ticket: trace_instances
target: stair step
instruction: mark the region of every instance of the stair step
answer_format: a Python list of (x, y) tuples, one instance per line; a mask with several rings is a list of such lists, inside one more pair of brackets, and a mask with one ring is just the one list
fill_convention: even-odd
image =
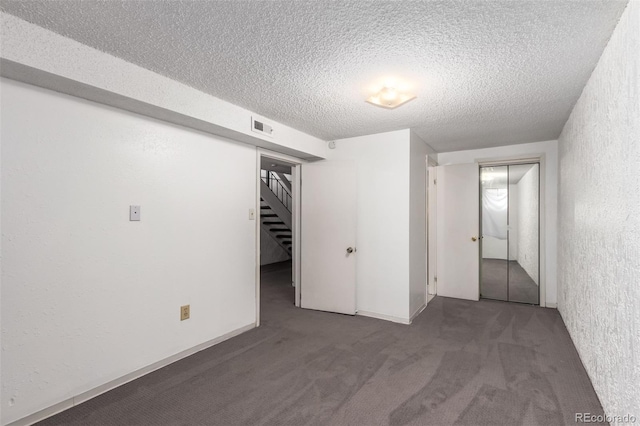
[(266, 205), (261, 205), (260, 208), (263, 209), (270, 209), (270, 206)]
[(280, 221), (264, 221), (263, 223), (266, 225), (284, 225), (284, 222)]
[(277, 217), (277, 214), (269, 213), (261, 213), (261, 217)]
[(277, 234), (279, 235), (275, 235), (275, 238), (280, 239), (286, 239), (284, 238), (288, 239), (291, 238), (291, 235), (283, 235)]

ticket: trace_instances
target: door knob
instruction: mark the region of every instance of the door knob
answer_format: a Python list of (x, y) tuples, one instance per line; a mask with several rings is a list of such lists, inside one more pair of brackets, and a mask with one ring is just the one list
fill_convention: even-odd
[(357, 250), (351, 247), (348, 247), (346, 250), (347, 254), (350, 254), (356, 251)]
[(471, 237), (471, 240), (474, 242), (478, 239), (474, 236), (475, 237)]

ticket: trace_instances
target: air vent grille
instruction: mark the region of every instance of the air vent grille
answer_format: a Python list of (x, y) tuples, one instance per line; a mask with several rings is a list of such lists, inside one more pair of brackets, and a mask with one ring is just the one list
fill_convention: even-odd
[(272, 137), (273, 135), (273, 127), (269, 124), (265, 123), (264, 121), (258, 120), (252, 117), (252, 121), (251, 130), (254, 132), (262, 134), (268, 136)]

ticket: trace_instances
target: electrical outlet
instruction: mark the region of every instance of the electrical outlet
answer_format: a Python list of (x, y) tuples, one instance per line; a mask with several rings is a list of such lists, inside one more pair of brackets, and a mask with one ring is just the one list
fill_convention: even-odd
[(130, 208), (130, 221), (141, 221), (140, 206), (131, 205)]
[(185, 305), (180, 307), (180, 319), (181, 321), (186, 320), (190, 318), (190, 305)]

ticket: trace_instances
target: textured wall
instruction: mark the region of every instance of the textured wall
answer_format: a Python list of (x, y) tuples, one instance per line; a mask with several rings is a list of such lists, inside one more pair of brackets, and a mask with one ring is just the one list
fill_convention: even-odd
[[(255, 223), (246, 216), (256, 201), (256, 152), (253, 148), (10, 80), (2, 80), (1, 127), (2, 153), (2, 385), (3, 425), (123, 376), (131, 372), (255, 322)], [(128, 221), (129, 204), (141, 204), (141, 222)], [(179, 306), (191, 304), (191, 320), (179, 321)]]
[(640, 286), (640, 10), (640, 1), (630, 1), (601, 58), (564, 128), (559, 141), (560, 170), (559, 209), (559, 310), (606, 412), (611, 415), (630, 413), (640, 417)]
[[(3, 61), (0, 73), (14, 79), (145, 115), (211, 133), (228, 137), (265, 148), (302, 158), (324, 158), (327, 149), (324, 141), (287, 126), (269, 120), (274, 127), (273, 137), (267, 137), (251, 131), (250, 118), (256, 113), (205, 93), (165, 76), (125, 61), (0, 11), (0, 55)], [(121, 34), (122, 26), (118, 25), (118, 31), (108, 30), (111, 35)]]
[(538, 218), (539, 206), (539, 166), (533, 166), (521, 179), (518, 184), (517, 196), (518, 202), (518, 254), (517, 258), (518, 262), (536, 284), (539, 284), (539, 255), (539, 230)]
[[(466, 149), (556, 138), (625, 5), (615, 0), (563, 1), (345, 1), (322, 0), (306, 1), (1, 1), (1, 9), (117, 57), (326, 140), (411, 128), (440, 151)], [(389, 76), (403, 79), (396, 87), (406, 84), (419, 95), (416, 100), (392, 112), (362, 102), (378, 90)], [(73, 62), (67, 63), (84, 74), (85, 67)], [(49, 49), (55, 55), (65, 55), (69, 52)], [(30, 52), (45, 50), (32, 44)], [(113, 79), (127, 74), (114, 71)], [(41, 43), (50, 47), (51, 37)], [(98, 69), (97, 74), (113, 74)]]

